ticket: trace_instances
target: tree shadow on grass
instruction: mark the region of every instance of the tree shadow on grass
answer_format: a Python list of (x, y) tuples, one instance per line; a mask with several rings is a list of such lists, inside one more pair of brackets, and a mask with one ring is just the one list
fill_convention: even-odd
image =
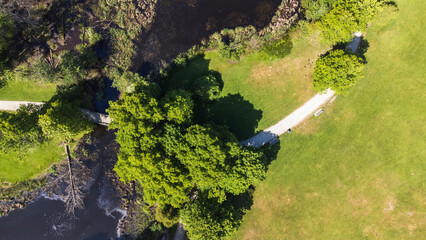
[(230, 131), (236, 135), (237, 139), (242, 140), (252, 137), (255, 133), (258, 123), (262, 117), (262, 111), (255, 109), (253, 104), (246, 100), (239, 94), (229, 94), (226, 96), (221, 98), (209, 104), (210, 114), (209, 119), (216, 124), (221, 125), (227, 126)]
[(257, 126), (263, 115), (261, 110), (255, 108), (253, 104), (247, 100), (239, 93), (231, 94), (212, 100), (201, 99), (194, 91), (194, 85), (202, 76), (213, 75), (218, 82), (220, 90), (223, 90), (224, 83), (220, 73), (209, 68), (210, 60), (205, 58), (204, 53), (193, 58), (182, 65), (176, 66), (169, 72), (169, 76), (161, 82), (162, 85), (166, 92), (175, 89), (182, 89), (191, 92), (195, 104), (194, 109), (195, 123), (202, 124), (212, 122), (219, 125), (227, 126), (230, 131), (236, 135), (237, 139), (242, 140), (252, 137), (255, 133)]
[(162, 80), (161, 84), (165, 90), (180, 89), (191, 91), (195, 81), (201, 77), (209, 75), (213, 75), (217, 80), (222, 90), (224, 84), (220, 73), (216, 71), (209, 69), (210, 61), (209, 59), (206, 59), (204, 54), (201, 54), (194, 57), (182, 64), (173, 66), (168, 75), (168, 77)]

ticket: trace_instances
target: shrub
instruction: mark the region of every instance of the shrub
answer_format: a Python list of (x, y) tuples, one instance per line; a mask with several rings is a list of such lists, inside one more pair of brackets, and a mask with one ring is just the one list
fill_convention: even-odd
[(140, 76), (138, 75), (140, 74), (129, 72), (131, 71), (126, 71), (120, 76), (116, 78), (114, 78), (112, 86), (116, 88), (122, 93), (126, 92), (129, 93), (133, 92), (137, 83), (142, 83), (144, 82), (144, 78)]
[(157, 209), (156, 214), (155, 216), (157, 221), (162, 223), (166, 228), (169, 228), (178, 223), (179, 219), (179, 210), (167, 204), (163, 206), (160, 205)]
[(386, 3), (382, 4), (379, 10), (376, 21), (373, 23), (376, 25), (385, 26), (391, 21), (396, 18), (396, 17), (398, 13), (398, 9), (396, 5), (390, 2), (384, 2)]
[(129, 69), (132, 63), (132, 57), (135, 52), (133, 43), (131, 39), (124, 30), (112, 28), (110, 31), (111, 40), (110, 43), (110, 49), (111, 53), (109, 59), (110, 65), (121, 69), (125, 71)]
[(94, 28), (88, 27), (89, 28), (83, 27), (82, 30), (82, 34), (81, 32), (80, 38), (85, 44), (87, 40), (87, 42), (88, 46), (92, 46), (99, 42), (101, 39), (102, 41), (102, 36), (93, 29)]
[(362, 73), (364, 65), (362, 59), (353, 54), (346, 53), (342, 50), (335, 50), (330, 52), (326, 55), (319, 58), (316, 63), (313, 76), (314, 78), (313, 83), (314, 89), (320, 92), (324, 92), (329, 88), (334, 91), (338, 94), (346, 95), (348, 91), (351, 86), (355, 85), (357, 80), (363, 77)]
[(271, 43), (270, 43), (263, 48), (265, 49), (263, 49), (268, 55), (282, 58), (291, 53), (292, 47), (293, 49), (293, 44), (289, 35), (285, 35), (280, 39)]
[(220, 32), (220, 34), (216, 33), (211, 36), (209, 46), (212, 47), (219, 47), (218, 53), (220, 57), (226, 59), (239, 60), (241, 56), (245, 54), (247, 48), (247, 44), (250, 40), (256, 33), (256, 29), (252, 26), (246, 27), (238, 27), (234, 29), (225, 29)]
[(0, 112), (0, 152), (5, 152), (19, 150), (23, 152), (25, 148), (29, 147), (41, 142), (43, 139), (41, 129), (37, 124), (38, 120), (38, 116), (40, 107), (35, 105), (26, 105), (19, 108), (16, 113)]
[(195, 81), (192, 87), (194, 93), (202, 99), (202, 100), (207, 101), (213, 100), (219, 97), (221, 89), (220, 88), (220, 84), (218, 80), (212, 75), (208, 75), (199, 78)]
[(336, 1), (337, 0), (302, 0), (301, 5), (304, 10), (305, 16), (307, 20), (314, 20), (312, 21), (318, 20), (324, 16), (326, 14), (332, 9), (333, 5)]

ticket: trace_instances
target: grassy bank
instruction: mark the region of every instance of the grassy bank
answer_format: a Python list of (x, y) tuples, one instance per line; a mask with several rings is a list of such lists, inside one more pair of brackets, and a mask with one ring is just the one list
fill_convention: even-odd
[(364, 78), (354, 87), (346, 97), (341, 97), (318, 118), (312, 118), (290, 135), (281, 137), (281, 149), (276, 160), (270, 166), (266, 180), (256, 188), (253, 207), (244, 218), (244, 223), (235, 239), (422, 239), (426, 234), (426, 182), (426, 157), (425, 126), (426, 114), (423, 106), (426, 101), (424, 80), (426, 75), (425, 57), (423, 53), (426, 48), (425, 40), (425, 21), (423, 11), (426, 5), (422, 0), (400, 0), (396, 2), (400, 10), (398, 17), (385, 27), (373, 23), (367, 33), (367, 39), (370, 45), (367, 54), (367, 63)]
[[(281, 59), (271, 59), (263, 53), (259, 52), (246, 56), (239, 62), (234, 62), (220, 58), (215, 51), (208, 52), (203, 56), (195, 58), (195, 60), (189, 62), (188, 66), (173, 72), (167, 82), (168, 88), (189, 88), (192, 82), (199, 77), (212, 72), (223, 81), (223, 90), (221, 94), (222, 97), (232, 94), (239, 94), (247, 101), (253, 105), (254, 109), (261, 111), (261, 118), (255, 130), (262, 130), (272, 125), (296, 109), (315, 94), (312, 88), (312, 73), (315, 60), (319, 54), (326, 52), (328, 47), (321, 44), (316, 41), (318, 35), (314, 34), (309, 38), (297, 38), (294, 42), (294, 47), (291, 54)], [(238, 117), (234, 120), (239, 121)]]
[(2, 166), (0, 173), (0, 181), (10, 182), (12, 183), (21, 181), (36, 177), (41, 174), (46, 172), (48, 168), (53, 162), (58, 161), (64, 156), (64, 148), (59, 146), (59, 141), (55, 139), (54, 140), (50, 140), (37, 147), (31, 148), (25, 152), (19, 153), (14, 153), (4, 154), (0, 153), (0, 166)]
[(56, 90), (55, 85), (51, 84), (44, 84), (36, 82), (32, 82), (26, 81), (23, 82), (17, 81), (10, 82), (4, 87), (0, 89), (0, 100), (21, 101), (48, 101), (54, 94)]

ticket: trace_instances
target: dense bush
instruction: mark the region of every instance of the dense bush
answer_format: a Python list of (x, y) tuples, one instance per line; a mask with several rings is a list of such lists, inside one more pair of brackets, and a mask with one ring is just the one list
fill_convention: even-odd
[(43, 140), (42, 132), (40, 127), (38, 125), (38, 114), (40, 107), (35, 105), (28, 105), (26, 106), (22, 106), (18, 109), (16, 113), (12, 113), (0, 111), (0, 152), (17, 151), (15, 150), (26, 151), (22, 149), (24, 149), (35, 145)]
[(318, 20), (324, 16), (326, 14), (332, 9), (333, 5), (336, 1), (337, 0), (302, 0), (301, 5), (304, 10), (305, 16), (307, 20)]
[(39, 117), (38, 123), (42, 130), (45, 136), (58, 138), (64, 141), (69, 142), (73, 140), (76, 137), (81, 134), (87, 133), (92, 129), (92, 125), (83, 115), (78, 101), (70, 102), (59, 99), (55, 100), (55, 101), (48, 103), (42, 113)]
[(219, 48), (218, 52), (219, 56), (225, 59), (239, 60), (241, 56), (247, 52), (247, 44), (257, 32), (253, 26), (249, 26), (247, 27), (238, 27), (234, 29), (225, 29), (218, 33), (213, 34), (210, 39), (210, 47), (217, 47)]
[(314, 78), (313, 83), (314, 89), (320, 92), (323, 92), (329, 88), (339, 94), (345, 95), (348, 91), (351, 86), (355, 85), (357, 80), (363, 77), (363, 70), (364, 66), (362, 59), (353, 54), (346, 53), (342, 50), (335, 50), (330, 52), (326, 55), (319, 58), (316, 62), (313, 77)]
[(84, 45), (88, 44), (86, 45), (92, 46), (99, 42), (102, 38), (101, 34), (97, 33), (93, 28), (89, 27), (85, 27), (83, 26), (81, 30), (80, 39), (82, 40), (83, 44)]
[(132, 57), (135, 53), (134, 45), (131, 38), (127, 35), (126, 31), (121, 29), (111, 28), (110, 31), (110, 50), (109, 65), (120, 69), (124, 71), (128, 70), (132, 63)]
[(13, 22), (6, 14), (2, 13), (1, 8), (0, 10), (0, 89), (2, 86), (2, 81), (3, 72), (10, 68), (9, 63), (10, 58), (9, 53), (10, 46), (13, 38), (17, 32)]
[(218, 79), (212, 75), (208, 75), (199, 78), (194, 82), (192, 88), (194, 93), (202, 99), (202, 100), (207, 101), (213, 100), (219, 97), (221, 91), (220, 86)]
[(166, 205), (159, 205), (156, 211), (156, 215), (155, 216), (157, 221), (161, 223), (167, 228), (169, 228), (178, 223), (179, 219), (179, 209), (173, 208), (172, 206), (166, 204)]
[[(32, 72), (39, 77), (41, 81), (50, 83), (54, 83), (58, 85), (62, 85), (69, 86), (75, 84), (84, 79), (86, 75), (86, 71), (83, 67), (82, 62), (74, 52), (67, 51), (63, 51), (60, 57), (60, 60), (58, 64), (51, 62), (46, 61), (44, 58), (40, 58), (34, 65), (32, 69), (27, 69)], [(22, 74), (29, 74), (21, 71)]]
[(193, 240), (202, 240), (207, 239), (212, 240), (229, 239), (234, 235), (242, 221), (242, 218), (244, 214), (244, 210), (236, 207), (228, 200), (224, 202), (220, 203), (214, 198), (208, 198), (205, 193), (201, 193), (195, 202), (186, 205), (181, 211), (181, 217), (182, 221), (185, 225), (185, 230), (187, 230), (188, 237)]
[(139, 74), (128, 71), (127, 71), (122, 74), (119, 73), (117, 69), (114, 69), (115, 73), (112, 74), (113, 79), (113, 83), (112, 86), (118, 89), (121, 93), (126, 93), (124, 92), (130, 93), (134, 91), (137, 83), (144, 83), (144, 78), (139, 75)]
[(286, 56), (286, 55), (290, 54), (293, 47), (293, 44), (289, 35), (285, 35), (280, 39), (270, 43), (266, 45), (263, 49), (264, 53), (265, 51), (269, 56), (273, 56), (281, 58)]
[(322, 31), (321, 34), (324, 41), (334, 44), (340, 42), (346, 42), (351, 39), (353, 32), (359, 31), (363, 31), (367, 28), (367, 24), (375, 17), (379, 8), (379, 2), (376, 0), (337, 0), (334, 5), (334, 8), (322, 18), (319, 25)]

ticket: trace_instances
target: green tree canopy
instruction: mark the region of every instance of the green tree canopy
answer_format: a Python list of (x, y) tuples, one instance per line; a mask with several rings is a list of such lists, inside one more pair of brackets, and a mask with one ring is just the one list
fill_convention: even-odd
[(209, 198), (206, 193), (201, 192), (197, 199), (192, 204), (187, 204), (181, 211), (181, 217), (182, 221), (185, 225), (185, 230), (187, 230), (188, 237), (193, 240), (210, 239), (212, 240), (229, 239), (234, 235), (242, 221), (245, 208), (237, 207), (230, 200), (220, 203), (214, 198)]
[(122, 93), (126, 92), (129, 93), (133, 92), (137, 83), (144, 83), (145, 79), (138, 74), (128, 71), (123, 72), (125, 73), (120, 74), (118, 69), (114, 68), (116, 69), (111, 70), (111, 77), (113, 77), (114, 78), (112, 86), (116, 88)]
[(81, 111), (80, 106), (78, 102), (68, 102), (57, 99), (47, 105), (44, 113), (39, 116), (39, 124), (41, 127), (44, 134), (48, 137), (56, 137), (64, 141), (68, 142), (72, 140), (80, 134), (86, 133), (91, 130), (92, 125), (83, 115)]
[(204, 76), (197, 79), (193, 84), (192, 88), (194, 93), (198, 96), (204, 101), (208, 101), (213, 100), (219, 97), (221, 90), (219, 81), (214, 76), (210, 74), (211, 75)]
[(355, 85), (357, 80), (363, 77), (363, 71), (364, 65), (362, 59), (353, 54), (346, 53), (342, 50), (335, 50), (330, 52), (326, 55), (317, 59), (315, 67), (313, 77), (314, 78), (313, 83), (314, 89), (320, 92), (323, 92), (329, 88), (330, 88), (338, 94), (346, 94), (351, 86)]
[(3, 152), (18, 150), (22, 150), (22, 148), (28, 147), (33, 145), (42, 141), (43, 135), (41, 129), (38, 125), (38, 112), (41, 107), (34, 105), (26, 105), (19, 108), (16, 113), (12, 113), (0, 111), (0, 151)]
[(239, 145), (234, 135), (225, 129), (214, 125), (191, 125), (193, 103), (188, 92), (182, 90), (172, 91), (162, 96), (157, 86), (152, 84), (144, 85), (137, 84), (135, 93), (125, 93), (119, 101), (112, 103), (108, 111), (113, 121), (109, 127), (118, 129), (117, 140), (121, 147), (115, 170), (122, 181), (138, 180), (144, 188), (144, 198), (149, 204), (169, 205), (178, 209), (188, 202), (196, 189), (206, 190), (213, 197), (218, 197), (222, 202), (226, 197), (226, 193), (238, 194), (245, 191), (250, 185), (263, 179), (265, 174), (264, 157), (260, 151), (249, 148), (244, 148)]
[(326, 14), (332, 9), (333, 5), (336, 0), (302, 0), (301, 5), (302, 7), (305, 11), (305, 15), (308, 20), (318, 20), (324, 16)]
[(374, 18), (378, 11), (379, 3), (377, 0), (337, 0), (334, 5), (333, 9), (322, 18), (319, 25), (322, 31), (321, 34), (323, 38), (326, 42), (334, 44), (340, 42), (346, 42), (350, 40), (354, 32), (359, 31), (363, 31), (367, 28), (367, 24)]

